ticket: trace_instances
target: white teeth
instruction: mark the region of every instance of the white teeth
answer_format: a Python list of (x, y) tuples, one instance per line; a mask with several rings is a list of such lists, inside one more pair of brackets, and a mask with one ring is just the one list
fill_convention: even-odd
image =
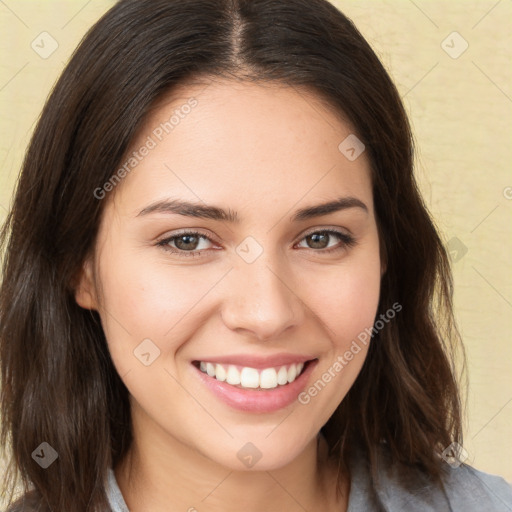
[(215, 377), (220, 381), (225, 381), (226, 379), (226, 372), (223, 366), (219, 364), (218, 363), (215, 367)]
[(266, 389), (271, 389), (277, 387), (278, 382), (277, 381), (277, 371), (273, 368), (269, 368), (263, 370), (260, 375), (260, 387)]
[(206, 366), (206, 370), (208, 375), (212, 377), (215, 376), (215, 368), (213, 364), (211, 363), (207, 363)]
[(287, 376), (288, 373), (286, 367), (284, 366), (280, 368), (277, 374), (277, 383), (280, 385), (284, 385), (288, 383)]
[(230, 365), (228, 368), (226, 381), (228, 384), (235, 385), (239, 385), (241, 382), (240, 377), (240, 373), (235, 366)]
[(264, 389), (272, 389), (293, 382), (300, 375), (305, 363), (298, 363), (276, 368), (266, 368), (262, 370), (258, 370), (250, 367), (243, 367), (240, 372), (235, 365), (228, 365), (216, 364), (201, 361), (199, 365), (201, 371), (218, 380), (236, 386), (253, 389), (259, 388)]
[[(288, 368), (287, 379), (289, 383), (290, 383), (294, 381), (296, 377), (297, 373), (297, 370), (296, 365), (291, 365), (289, 369)], [(208, 364), (207, 367), (208, 369)]]
[(255, 388), (259, 387), (259, 374), (257, 370), (253, 368), (244, 367), (241, 372), (240, 381), (241, 379), (241, 386), (247, 388)]

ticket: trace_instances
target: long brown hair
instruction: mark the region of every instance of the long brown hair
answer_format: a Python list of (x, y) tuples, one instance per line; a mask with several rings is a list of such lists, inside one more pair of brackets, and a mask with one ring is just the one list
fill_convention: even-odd
[[(417, 188), (413, 173), (413, 142), (410, 126), (399, 95), (387, 71), (352, 22), (325, 0), (121, 0), (89, 30), (67, 65), (45, 105), (28, 148), (10, 212), (1, 233), (0, 246), (5, 252), (0, 299), (1, 413), (1, 445), (12, 453), (4, 482), (11, 490), (20, 478), (37, 511), (108, 511), (104, 483), (107, 470), (123, 458), (132, 441), (128, 392), (111, 361), (98, 313), (80, 308), (74, 300), (74, 281), (86, 257), (93, 250), (104, 203), (93, 193), (113, 176), (137, 131), (158, 99), (178, 85), (202, 76), (277, 83), (313, 91), (352, 123), (371, 161), (375, 208), (387, 269), (382, 279), (378, 317), (398, 302), (404, 310), (375, 335), (362, 370), (352, 388), (322, 430), (342, 471), (353, 446), (361, 446), (374, 468), (379, 446), (385, 445), (394, 460), (412, 464), (441, 482), (442, 461), (437, 454), (453, 441), (461, 442), (461, 408), (453, 355), (459, 340), (452, 313), (452, 284), (448, 256)], [(36, 464), (31, 454), (44, 441), (58, 452), (58, 462), (45, 469)]]

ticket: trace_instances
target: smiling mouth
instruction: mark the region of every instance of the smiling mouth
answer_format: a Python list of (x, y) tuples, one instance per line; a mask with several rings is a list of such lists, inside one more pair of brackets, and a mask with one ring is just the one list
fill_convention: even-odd
[(309, 364), (317, 359), (313, 359), (302, 363), (296, 363), (261, 369), (257, 369), (249, 367), (236, 366), (238, 365), (213, 363), (205, 361), (193, 361), (192, 364), (202, 372), (219, 381), (240, 389), (269, 390), (286, 386), (295, 381), (298, 377), (304, 373)]

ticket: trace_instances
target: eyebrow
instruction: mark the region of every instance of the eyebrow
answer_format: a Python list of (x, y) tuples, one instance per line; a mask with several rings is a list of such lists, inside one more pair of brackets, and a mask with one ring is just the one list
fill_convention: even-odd
[[(144, 216), (153, 213), (161, 213), (176, 214), (184, 216), (225, 221), (232, 223), (240, 223), (240, 218), (236, 212), (230, 209), (226, 210), (216, 206), (180, 200), (181, 199), (173, 199), (169, 200), (163, 200), (152, 203), (138, 213), (137, 217)], [(354, 197), (341, 197), (335, 200), (297, 210), (290, 221), (297, 222), (322, 216), (339, 211), (355, 208), (359, 208), (368, 213), (368, 208), (362, 201)]]

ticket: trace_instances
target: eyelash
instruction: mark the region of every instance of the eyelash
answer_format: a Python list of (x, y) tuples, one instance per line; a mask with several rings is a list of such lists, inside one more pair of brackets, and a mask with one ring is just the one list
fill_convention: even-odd
[[(157, 242), (157, 246), (161, 247), (166, 251), (176, 254), (180, 257), (193, 257), (200, 254), (205, 251), (186, 251), (178, 249), (169, 248), (169, 243), (183, 236), (196, 236), (213, 242), (209, 237), (200, 232), (194, 231), (186, 231), (169, 237)], [(343, 242), (340, 246), (328, 249), (311, 250), (322, 253), (330, 253), (335, 252), (352, 247), (356, 244), (356, 239), (350, 235), (333, 229), (326, 229), (309, 232), (305, 234), (299, 242), (312, 235), (317, 234), (326, 234), (333, 235), (339, 238)]]

